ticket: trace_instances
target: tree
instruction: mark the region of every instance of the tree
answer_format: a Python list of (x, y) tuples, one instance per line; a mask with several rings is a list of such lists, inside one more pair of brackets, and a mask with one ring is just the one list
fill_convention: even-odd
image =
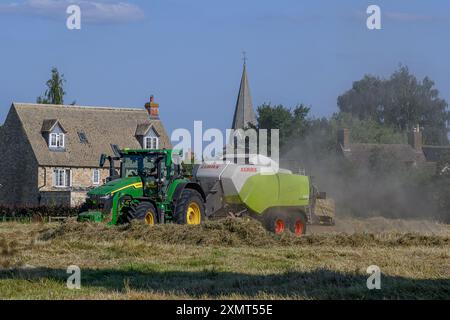
[(298, 137), (298, 136), (302, 137), (306, 134), (308, 121), (307, 119), (310, 111), (310, 108), (305, 106), (302, 104), (296, 106), (293, 110), (292, 115), (292, 130), (291, 134)]
[(257, 108), (257, 129), (280, 129), (280, 146), (292, 136), (300, 136), (304, 134), (306, 129), (307, 120), (306, 120), (310, 110), (310, 108), (303, 105), (302, 104), (298, 105), (292, 109), (285, 107), (282, 104), (273, 106), (265, 103)]
[(44, 95), (37, 98), (37, 103), (46, 104), (55, 104), (60, 105), (64, 104), (64, 96), (66, 93), (63, 88), (66, 81), (64, 78), (64, 75), (60, 75), (59, 71), (54, 67), (51, 71), (51, 77), (46, 83), (47, 89)]
[(370, 75), (366, 75), (360, 80), (354, 82), (352, 88), (339, 97), (337, 103), (341, 112), (348, 113), (361, 120), (365, 120), (372, 119), (378, 122), (382, 122), (383, 116), (383, 105), (385, 98), (384, 82), (378, 78)]
[(337, 137), (337, 131), (342, 128), (346, 128), (350, 129), (350, 140), (356, 143), (369, 143), (384, 144), (403, 143), (407, 143), (407, 135), (403, 132), (399, 132), (390, 127), (371, 119), (360, 120), (349, 113), (339, 112), (341, 113), (334, 114), (330, 120), (330, 125), (332, 129), (332, 137)]
[(421, 82), (410, 73), (408, 68), (400, 65), (400, 68), (391, 75), (389, 79), (381, 79), (373, 76), (367, 75), (362, 79), (353, 83), (353, 87), (338, 98), (338, 107), (341, 112), (349, 113), (354, 117), (360, 120), (371, 120), (391, 128), (398, 132), (406, 132), (418, 125), (424, 129), (424, 139), (427, 144), (449, 144), (447, 135), (449, 131), (447, 124), (450, 120), (450, 114), (447, 102), (439, 97), (439, 91), (434, 88), (434, 82), (426, 76)]

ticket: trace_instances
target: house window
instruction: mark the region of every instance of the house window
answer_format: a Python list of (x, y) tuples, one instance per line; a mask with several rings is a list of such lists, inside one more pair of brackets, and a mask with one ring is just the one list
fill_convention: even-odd
[(146, 149), (159, 149), (159, 134), (152, 128), (151, 127), (147, 134), (143, 137), (143, 148)]
[(64, 133), (50, 133), (49, 146), (51, 148), (64, 148), (64, 144), (65, 140)]
[(78, 133), (78, 138), (79, 136), (80, 143), (86, 144), (89, 143), (89, 142), (85, 133), (81, 131), (76, 132)]
[(71, 170), (69, 169), (55, 169), (53, 172), (53, 178), (54, 186), (57, 187), (70, 187), (72, 182), (71, 175)]
[(147, 149), (158, 149), (159, 145), (159, 138), (155, 137), (146, 137), (145, 140), (145, 144), (144, 148)]
[(93, 184), (95, 185), (99, 185), (100, 183), (101, 178), (100, 175), (100, 170), (98, 169), (94, 169), (93, 172), (93, 178), (92, 176)]

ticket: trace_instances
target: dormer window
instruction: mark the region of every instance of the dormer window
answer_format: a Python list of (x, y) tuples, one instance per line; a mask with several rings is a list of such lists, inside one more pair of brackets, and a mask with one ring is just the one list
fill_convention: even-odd
[(135, 135), (141, 145), (142, 149), (159, 149), (160, 145), (160, 136), (151, 123), (145, 123), (137, 125), (136, 133)]
[(64, 151), (66, 144), (65, 138), (66, 132), (58, 120), (54, 119), (50, 119), (48, 120), (44, 120), (41, 131), (43, 135), (44, 139), (46, 139), (48, 146), (50, 150), (59, 151)]
[(64, 148), (65, 133), (50, 133), (49, 146), (51, 148)]
[(144, 148), (147, 149), (158, 149), (159, 147), (159, 138), (156, 133), (152, 128), (144, 138)]

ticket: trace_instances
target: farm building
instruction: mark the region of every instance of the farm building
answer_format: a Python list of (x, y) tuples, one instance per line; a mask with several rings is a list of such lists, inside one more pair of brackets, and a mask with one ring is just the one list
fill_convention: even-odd
[(4, 124), (0, 129), (0, 206), (77, 205), (84, 201), (87, 191), (91, 188), (101, 184), (109, 174), (108, 169), (99, 168), (99, 158), (102, 153), (112, 154), (111, 144), (117, 144), (120, 148), (151, 149), (171, 147), (170, 140), (159, 117), (158, 106), (152, 99), (141, 109), (55, 105), (48, 105), (17, 103), (12, 104)]

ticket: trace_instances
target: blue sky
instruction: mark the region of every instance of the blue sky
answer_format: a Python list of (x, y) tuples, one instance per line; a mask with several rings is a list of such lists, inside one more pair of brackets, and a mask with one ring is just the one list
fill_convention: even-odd
[[(33, 102), (45, 89), (44, 85), (49, 76), (51, 67), (56, 66), (67, 77), (67, 103), (75, 100), (81, 105), (142, 107), (152, 93), (161, 106), (160, 114), (169, 132), (177, 128), (192, 128), (194, 120), (204, 120), (204, 127), (224, 129), (230, 127), (242, 69), (242, 50), (247, 51), (249, 79), (255, 107), (265, 102), (290, 106), (301, 102), (311, 106), (313, 116), (328, 116), (337, 110), (336, 97), (351, 87), (352, 82), (367, 73), (386, 77), (402, 63), (421, 79), (427, 75), (434, 80), (443, 97), (450, 102), (450, 1), (389, 0), (354, 1), (242, 0), (147, 0), (143, 1), (87, 0), (0, 0), (0, 123), (3, 122), (12, 101)], [(69, 2), (82, 3), (82, 30), (67, 30), (65, 8)], [(382, 12), (382, 30), (371, 31), (366, 28), (366, 10), (369, 4), (380, 5)]]

